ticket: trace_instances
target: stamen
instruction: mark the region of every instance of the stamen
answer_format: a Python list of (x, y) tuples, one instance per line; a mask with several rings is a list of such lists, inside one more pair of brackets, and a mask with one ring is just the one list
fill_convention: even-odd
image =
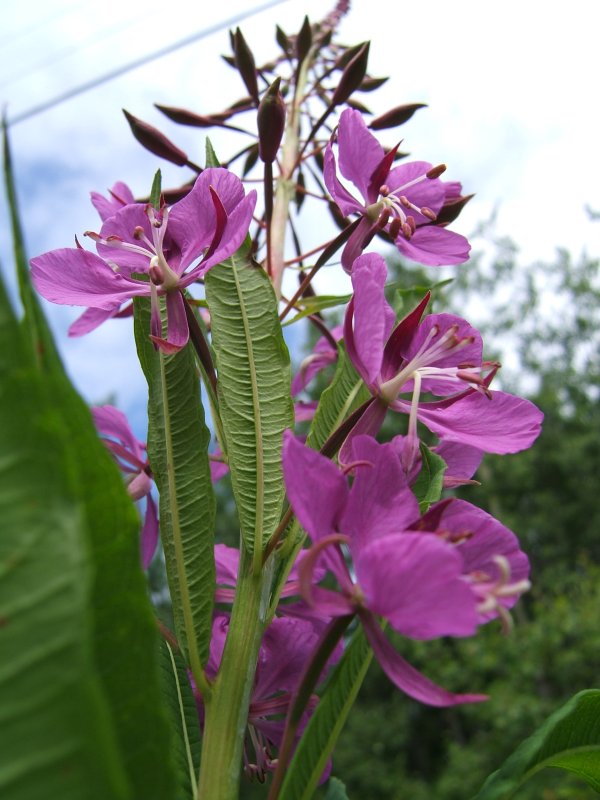
[(439, 178), (441, 174), (445, 172), (447, 168), (445, 164), (440, 164), (430, 169), (426, 174), (427, 179), (434, 179)]

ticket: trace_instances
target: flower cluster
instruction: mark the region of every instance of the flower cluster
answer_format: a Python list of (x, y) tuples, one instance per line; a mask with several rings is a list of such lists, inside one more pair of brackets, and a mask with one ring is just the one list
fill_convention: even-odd
[[(64, 248), (31, 259), (31, 277), (40, 294), (50, 301), (86, 309), (68, 332), (75, 337), (90, 332), (109, 319), (129, 315), (133, 298), (147, 298), (150, 308), (149, 353), (164, 365), (186, 346), (198, 356), (190, 371), (197, 401), (196, 368), (207, 386), (216, 438), (210, 465), (213, 481), (239, 468), (227, 447), (249, 429), (263, 460), (255, 481), (274, 475), (279, 494), (245, 484), (237, 505), (256, 503), (256, 545), (242, 543), (269, 611), (256, 620), (256, 648), (243, 653), (247, 703), (243, 752), (246, 772), (261, 779), (276, 768), (276, 792), (288, 759), (319, 701), (314, 689), (343, 656), (343, 631), (356, 620), (389, 679), (412, 699), (438, 707), (486, 699), (479, 693), (457, 694), (436, 685), (403, 659), (387, 638), (385, 628), (412, 639), (472, 636), (480, 625), (497, 618), (508, 628), (511, 607), (529, 586), (529, 565), (515, 535), (497, 520), (464, 500), (442, 496), (442, 489), (470, 483), (485, 453), (515, 453), (531, 446), (540, 432), (542, 413), (529, 401), (490, 387), (501, 365), (484, 359), (482, 336), (467, 320), (451, 313), (428, 313), (429, 293), (400, 320), (385, 298), (388, 269), (382, 255), (368, 248), (377, 236), (394, 245), (402, 256), (430, 267), (466, 263), (471, 248), (466, 238), (448, 228), (467, 201), (459, 182), (441, 180), (446, 166), (404, 159), (397, 146), (386, 150), (371, 131), (404, 123), (420, 105), (396, 108), (367, 125), (363, 112), (346, 107), (322, 140), (317, 134), (328, 118), (357, 88), (370, 89), (376, 80), (366, 73), (367, 45), (341, 51), (330, 45), (333, 29), (349, 5), (341, 1), (319, 27), (306, 24), (292, 41), (281, 32), (282, 64), (298, 62), (286, 82), (276, 77), (260, 98), (258, 75), (264, 81), (272, 66), (259, 70), (239, 28), (232, 36), (232, 64), (239, 72), (249, 96), (219, 114), (208, 116), (162, 106), (161, 111), (182, 124), (231, 128), (231, 117), (252, 110), (257, 114), (257, 141), (245, 150), (244, 180), (259, 159), (263, 167), (264, 207), (255, 212), (258, 195), (228, 168), (196, 165), (161, 133), (127, 114), (133, 133), (152, 152), (198, 173), (173, 199), (153, 192), (151, 202), (137, 202), (126, 184), (116, 183), (107, 198), (94, 192), (91, 200), (101, 219), (100, 232), (86, 231), (96, 249)], [(260, 297), (277, 325), (277, 303), (285, 303), (281, 319), (293, 308), (311, 319), (321, 336), (291, 382), (286, 408), (274, 410), (273, 419), (285, 419), (276, 432), (274, 451), (283, 437), (282, 455), (262, 453), (261, 428), (255, 418), (276, 401), (252, 376), (263, 368), (249, 343), (249, 383), (222, 380), (238, 342), (227, 340), (228, 356), (219, 363), (216, 333), (211, 343), (211, 301), (200, 326), (191, 291), (243, 246), (247, 271), (255, 278), (259, 259), (274, 288)], [(206, 633), (204, 665), (190, 656), (189, 667), (202, 726), (208, 727), (212, 688), (218, 692), (240, 585), (240, 551), (218, 544), (202, 576), (185, 574), (194, 549), (162, 529), (165, 553), (174, 552), (178, 583), (174, 595), (182, 607), (190, 602), (189, 586), (216, 574), (216, 584), (209, 587), (206, 617), (197, 627), (193, 608), (173, 609), (186, 617), (178, 637)], [(92, 411), (97, 430), (124, 473), (131, 499), (147, 503), (141, 537), (141, 562), (147, 569), (160, 541), (152, 469), (146, 450), (117, 409), (105, 405)], [(302, 255), (297, 231), (292, 229), (297, 255), (284, 261), (285, 229), (293, 184), (298, 210), (308, 195), (324, 201), (342, 230), (338, 237)], [(340, 250), (342, 268), (350, 275), (353, 290), (342, 324), (329, 330), (321, 314), (327, 303), (310, 305), (312, 276)], [(355, 369), (353, 388), (345, 393), (344, 383), (317, 402), (302, 395), (316, 375), (336, 362), (341, 351)], [(288, 429), (292, 398), (296, 403), (296, 421), (315, 425), (328, 428), (320, 452)], [(289, 301), (282, 293), (284, 267), (304, 262), (318, 251), (321, 255)], [(242, 315), (245, 336), (251, 339), (249, 317), (263, 313), (247, 288), (225, 303), (228, 313)], [(326, 102), (321, 118), (310, 107), (302, 112), (311, 132), (303, 139), (298, 108), (290, 122), (285, 96)], [(444, 474), (433, 498), (419, 492), (429, 458), (442, 464)], [(384, 444), (376, 440), (390, 410), (404, 430)], [(338, 71), (338, 84), (299, 89), (293, 82), (320, 73), (323, 81)], [(176, 494), (179, 464), (169, 450), (164, 483)], [(163, 382), (160, 407), (170, 430), (178, 425)], [(276, 530), (258, 530), (267, 504), (275, 505)], [(278, 353), (286, 351), (280, 328), (272, 325), (259, 336), (277, 338)], [(325, 53), (320, 70), (299, 67), (321, 50)], [(279, 149), (287, 124), (298, 124), (288, 148)], [(289, 506), (280, 516), (283, 480)], [(284, 360), (277, 376), (287, 385)], [(169, 529), (169, 506), (160, 527)], [(227, 409), (236, 422), (226, 430)], [(314, 186), (306, 188), (305, 175), (314, 177)], [(368, 400), (354, 403), (359, 389)], [(251, 394), (253, 407), (242, 405)]]

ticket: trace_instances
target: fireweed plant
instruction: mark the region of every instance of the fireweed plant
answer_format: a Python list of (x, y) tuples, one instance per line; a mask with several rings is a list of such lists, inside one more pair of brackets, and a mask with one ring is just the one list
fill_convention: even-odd
[[(137, 201), (123, 182), (91, 199), (100, 219), (75, 245), (32, 258), (30, 279), (47, 300), (85, 309), (68, 332), (78, 337), (119, 316), (125, 336), (132, 326), (148, 388), (148, 446), (136, 439), (122, 413), (108, 405), (91, 410), (98, 433), (124, 474), (130, 500), (144, 504), (138, 572), (164, 560), (174, 624), (159, 623), (164, 702), (171, 729), (159, 741), (171, 741), (171, 751), (152, 755), (153, 768), (164, 770), (163, 782), (141, 778), (124, 758), (110, 797), (231, 799), (239, 796), (241, 774), (265, 782), (268, 798), (309, 798), (329, 776), (334, 745), (373, 655), (398, 689), (416, 701), (438, 707), (485, 701), (484, 686), (471, 686), (466, 693), (439, 686), (402, 658), (398, 640), (472, 636), (486, 622), (510, 629), (510, 609), (528, 588), (529, 563), (514, 533), (476, 506), (442, 492), (471, 481), (484, 453), (515, 453), (531, 446), (540, 432), (542, 413), (528, 401), (492, 388), (499, 364), (485, 360), (482, 337), (468, 321), (448, 313), (429, 313), (430, 294), (398, 314), (386, 299), (387, 266), (374, 247), (381, 241), (426, 267), (462, 264), (469, 259), (469, 241), (450, 227), (469, 198), (457, 180), (445, 180), (445, 166), (415, 160), (378, 140), (379, 132), (403, 126), (422, 104), (401, 105), (376, 116), (362, 103), (386, 80), (368, 74), (369, 42), (350, 47), (337, 43), (337, 26), (350, 5), (343, 0), (317, 25), (306, 19), (296, 36), (277, 29), (278, 56), (259, 67), (240, 29), (231, 34), (232, 55), (225, 58), (244, 83), (244, 97), (211, 115), (161, 105), (158, 109), (177, 124), (239, 132), (243, 147), (221, 162), (207, 139), (205, 167), (200, 167), (159, 130), (125, 112), (134, 135), (150, 152), (193, 172), (179, 189), (163, 190), (158, 172), (149, 197)], [(215, 482), (229, 471), (240, 525), (239, 550), (215, 542)], [(304, 319), (316, 328), (318, 343), (293, 377), (282, 328)], [(332, 217), (340, 233), (305, 252), (299, 217), (311, 203)], [(350, 273), (352, 296), (316, 296), (311, 282), (324, 265)], [(140, 759), (166, 721), (160, 716), (153, 729), (139, 729), (135, 755)], [(316, 402), (303, 393), (327, 366), (334, 375)], [(386, 416), (393, 416), (403, 432), (384, 444), (375, 439)], [(329, 327), (324, 310), (345, 305), (343, 325)], [(155, 670), (157, 652), (150, 646), (143, 659)], [(110, 571), (111, 530), (107, 530), (105, 570)], [(135, 725), (137, 712), (122, 709), (128, 724)]]

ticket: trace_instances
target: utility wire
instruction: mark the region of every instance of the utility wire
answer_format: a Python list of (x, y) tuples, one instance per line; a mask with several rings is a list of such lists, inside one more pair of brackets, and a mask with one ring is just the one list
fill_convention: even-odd
[(266, 3), (252, 8), (235, 16), (197, 32), (174, 43), (113, 70), (63, 93), (47, 101), (16, 115), (8, 120), (8, 126), (13, 126), (72, 98), (88, 91), (173, 52), (194, 42), (234, 25), (247, 18), (281, 4), (290, 0), (272, 0)]

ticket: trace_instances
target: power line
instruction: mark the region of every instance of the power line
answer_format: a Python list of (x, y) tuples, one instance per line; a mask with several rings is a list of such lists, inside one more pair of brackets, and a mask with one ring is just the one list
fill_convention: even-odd
[(281, 4), (290, 0), (271, 0), (271, 1), (253, 8), (221, 22), (197, 32), (174, 43), (113, 70), (63, 93), (39, 105), (32, 107), (8, 120), (8, 125), (12, 126), (52, 108), (57, 105), (121, 76), (126, 73), (167, 55), (194, 42), (234, 25), (247, 18)]

